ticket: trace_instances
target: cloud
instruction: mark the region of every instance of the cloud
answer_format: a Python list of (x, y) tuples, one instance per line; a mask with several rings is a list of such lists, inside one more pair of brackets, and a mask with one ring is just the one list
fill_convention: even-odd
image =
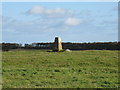
[[(79, 41), (94, 40), (92, 41), (104, 40), (105, 37), (106, 42), (108, 40), (116, 40), (117, 34), (117, 29), (112, 29), (116, 26), (112, 25), (110, 26), (112, 27), (101, 26), (97, 26), (95, 22), (95, 24), (91, 23), (85, 22), (83, 18), (82, 20), (79, 18), (73, 17), (65, 18), (67, 19), (62, 19), (56, 18), (58, 19), (48, 18), (38, 18), (34, 20), (28, 20), (30, 21), (23, 20), (25, 21), (20, 20), (16, 20), (4, 17), (3, 24), (3, 41), (16, 42), (16, 41), (28, 42), (42, 41), (51, 40), (56, 36), (60, 36), (64, 38), (64, 40), (70, 40), (77, 41), (77, 39), (75, 38), (70, 38), (73, 37), (77, 37), (81, 36), (82, 39)], [(87, 39), (85, 38), (89, 36), (91, 38)], [(104, 36), (102, 37), (100, 37), (101, 33)], [(106, 23), (108, 23), (107, 21)], [(46, 37), (48, 38), (45, 38)]]
[(67, 10), (60, 8), (51, 9), (40, 6), (34, 6), (26, 12), (27, 14), (32, 15), (44, 15), (45, 17), (45, 15), (49, 17), (57, 17), (68, 16), (72, 16), (73, 15), (73, 11), (69, 10)]
[(72, 18), (74, 17), (70, 18), (72, 17), (68, 18), (67, 18), (64, 23), (67, 25), (74, 26), (79, 25), (81, 22), (81, 20), (77, 18)]
[(39, 6), (34, 6), (27, 12), (30, 14), (38, 15), (39, 14), (43, 14), (45, 11), (43, 7)]
[(60, 8), (55, 8), (54, 12), (57, 13), (62, 14), (64, 14), (68, 11), (63, 10)]
[(25, 21), (21, 20), (16, 20), (11, 18), (9, 21), (9, 18), (4, 17), (2, 25), (3, 31), (5, 33), (17, 33), (21, 34), (30, 33), (37, 34), (44, 33), (48, 32), (47, 33), (52, 30), (52, 31), (56, 32), (59, 31), (64, 30), (64, 26), (65, 27), (63, 23), (64, 21), (63, 19), (59, 19), (45, 18), (38, 18), (34, 20)]
[(46, 9), (45, 12), (47, 14), (52, 14), (53, 12), (54, 11), (50, 9)]

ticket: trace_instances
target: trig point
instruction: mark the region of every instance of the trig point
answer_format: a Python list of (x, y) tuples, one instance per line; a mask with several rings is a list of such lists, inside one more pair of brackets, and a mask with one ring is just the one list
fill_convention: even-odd
[(55, 37), (54, 46), (53, 47), (53, 51), (55, 51), (59, 52), (59, 51), (63, 50), (62, 47), (62, 42), (60, 37)]

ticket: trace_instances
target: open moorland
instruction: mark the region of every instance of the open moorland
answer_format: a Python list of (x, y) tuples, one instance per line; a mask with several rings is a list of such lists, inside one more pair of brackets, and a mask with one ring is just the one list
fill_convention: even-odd
[(118, 86), (118, 51), (102, 50), (85, 50), (81, 51), (61, 52), (47, 52), (44, 50), (22, 50), (20, 51), (14, 51), (2, 52), (2, 61), (3, 77), (2, 75), (3, 81), (3, 88), (117, 88)]

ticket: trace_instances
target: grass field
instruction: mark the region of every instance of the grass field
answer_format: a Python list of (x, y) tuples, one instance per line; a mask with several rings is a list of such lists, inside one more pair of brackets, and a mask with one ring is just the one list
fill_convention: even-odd
[(88, 50), (82, 51), (62, 52), (49, 52), (37, 50), (31, 50), (27, 51), (14, 51), (2, 52), (2, 57), (3, 77), (3, 88), (69, 88), (117, 88), (118, 86), (118, 51), (100, 50)]

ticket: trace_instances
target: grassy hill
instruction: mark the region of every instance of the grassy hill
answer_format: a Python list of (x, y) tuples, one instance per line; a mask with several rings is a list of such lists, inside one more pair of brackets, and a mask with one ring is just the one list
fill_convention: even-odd
[(2, 56), (3, 74), (3, 88), (68, 88), (66, 87), (73, 88), (117, 88), (118, 86), (118, 51), (98, 50), (88, 50), (82, 51), (62, 52), (48, 52), (41, 50), (28, 50), (24, 51), (14, 51), (2, 52)]

